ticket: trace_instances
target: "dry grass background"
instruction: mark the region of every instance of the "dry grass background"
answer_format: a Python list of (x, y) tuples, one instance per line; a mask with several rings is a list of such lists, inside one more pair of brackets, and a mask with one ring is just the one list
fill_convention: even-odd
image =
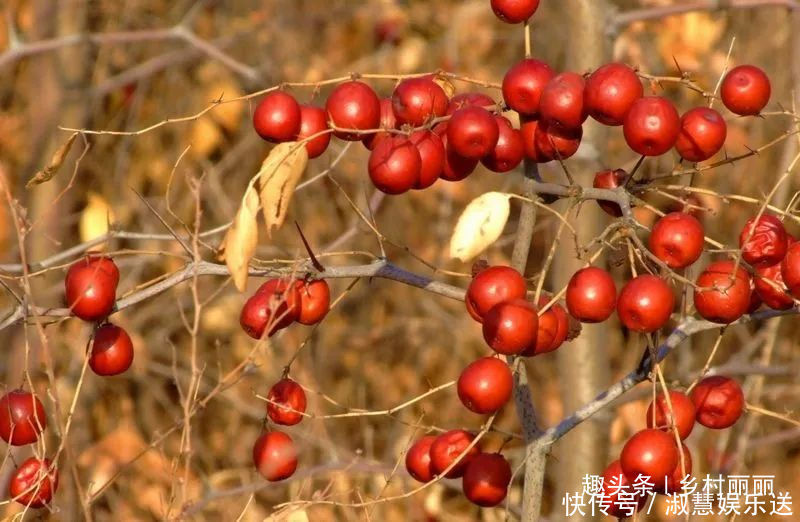
[[(193, 122), (170, 125), (140, 136), (91, 136), (91, 148), (79, 165), (73, 187), (53, 206), (54, 197), (67, 185), (81, 146), (76, 146), (56, 180), (26, 191), (24, 184), (68, 136), (56, 126), (133, 131), (166, 118), (195, 113), (223, 94), (227, 98), (286, 81), (316, 81), (354, 71), (408, 73), (442, 68), (495, 82), (522, 53), (522, 29), (497, 22), (485, 1), (230, 0), (205, 2), (149, 0), (5, 0), (2, 7), (10, 24), (0, 24), (0, 50), (9, 48), (12, 25), (26, 43), (77, 33), (105, 33), (170, 27), (194, 7), (190, 29), (247, 67), (235, 67), (175, 39), (70, 46), (9, 61), (0, 68), (0, 167), (36, 228), (27, 241), (29, 259), (41, 259), (103, 231), (108, 217), (119, 230), (159, 233), (166, 231), (133, 191), (137, 191), (164, 216), (167, 180), (182, 151), (190, 147), (176, 169), (171, 195), (172, 208), (183, 220), (192, 221), (195, 203), (186, 180), (203, 174), (202, 229), (229, 222), (244, 188), (269, 149), (250, 129), (251, 103), (228, 104)], [(309, 419), (289, 430), (303, 449), (299, 473), (285, 484), (267, 484), (253, 472), (249, 452), (263, 424), (263, 395), (300, 344), (311, 337), (291, 372), (299, 382), (353, 408), (386, 409), (456, 376), (468, 362), (487, 352), (477, 327), (460, 304), (382, 279), (358, 283), (316, 332), (297, 324), (276, 336), (237, 383), (219, 395), (192, 419), (190, 473), (183, 484), (179, 436), (174, 434), (127, 468), (91, 507), (95, 520), (146, 520), (183, 516), (198, 520), (303, 519), (274, 509), (276, 503), (328, 493), (376, 496), (415, 431), (409, 424), (477, 428), (482, 420), (464, 410), (450, 389), (392, 417), (379, 417), (326, 421)], [(190, 338), (178, 316), (192, 311), (192, 295), (185, 284), (113, 317), (132, 334), (137, 354), (131, 371), (117, 378), (86, 377), (76, 410), (68, 451), (61, 459), (61, 486), (50, 519), (72, 520), (84, 517), (68, 461), (85, 489), (97, 488), (182, 416), (175, 380), (188, 383)], [(614, 42), (614, 57), (655, 74), (676, 74), (675, 61), (710, 89), (722, 71), (731, 37), (736, 36), (733, 61), (759, 63), (773, 79), (773, 101), (791, 105), (792, 18), (780, 7), (687, 15), (622, 27)], [(375, 217), (382, 232), (440, 268), (468, 273), (469, 267), (446, 259), (446, 247), (455, 219), (468, 200), (490, 189), (512, 189), (514, 178), (480, 170), (466, 181), (384, 200)], [(776, 488), (800, 495), (800, 429), (760, 417), (747, 434), (743, 422), (724, 435), (699, 429), (691, 439), (697, 472), (714, 471), (713, 453), (723, 451), (730, 465), (748, 474), (777, 474)], [(69, 405), (78, 380), (89, 326), (76, 319), (46, 326), (58, 386), (52, 390), (43, 371), (41, 344), (31, 328), (17, 326), (1, 332), (0, 381), (10, 388), (22, 383), (26, 343), (30, 346), (29, 370), (40, 396), (54, 395)], [(248, 354), (253, 343), (238, 327), (238, 314), (245, 297), (220, 278), (205, 278), (198, 287), (203, 297), (218, 293), (203, 311), (199, 343), (203, 393)], [(296, 196), (289, 214), (320, 250), (352, 226), (357, 231), (337, 249), (378, 252), (376, 241), (332, 183), (322, 179)], [(438, 485), (408, 500), (363, 510), (314, 506), (305, 512), (310, 520), (502, 520), (503, 510), (478, 510), (468, 505), (454, 486)], [(797, 408), (798, 322), (790, 317), (781, 321), (761, 403), (781, 412)], [(122, 293), (183, 265), (175, 242), (110, 240), (105, 251), (133, 250), (119, 255)], [(760, 197), (778, 176), (787, 151), (780, 145), (752, 159), (698, 177), (698, 186)], [(534, 54), (560, 67), (571, 41), (562, 27), (569, 14), (555, 2), (544, 1), (534, 25)], [(535, 399), (547, 426), (563, 416), (553, 355), (545, 355), (527, 363)], [(756, 207), (707, 197), (705, 224), (710, 235), (734, 246), (737, 231)], [(759, 356), (765, 324), (731, 327), (714, 364), (734, 361), (745, 372)], [(630, 433), (642, 428), (648, 387), (643, 384), (612, 411), (610, 460)], [(731, 120), (726, 150), (732, 155), (763, 143), (785, 130), (785, 120)], [(373, 192), (366, 175), (366, 151), (357, 143), (335, 169), (334, 176), (362, 207)], [(716, 334), (702, 334), (666, 362), (667, 379), (687, 383), (705, 359)], [(635, 365), (641, 348), (615, 327), (607, 345), (612, 376), (619, 377)], [(291, 259), (304, 254), (294, 228), (287, 226), (259, 246), (259, 259)], [(39, 305), (61, 306), (63, 268), (36, 277), (34, 289)], [(0, 208), (0, 260), (9, 264), (20, 259), (6, 204)], [(557, 222), (546, 213), (537, 224), (532, 267), (547, 253)], [(609, 167), (630, 166), (635, 158), (614, 130), (605, 162)], [(552, 473), (569, 452), (559, 451), (549, 464), (545, 510), (554, 517), (561, 509)], [(430, 272), (402, 250), (386, 246), (391, 260), (422, 273)], [(702, 102), (693, 92), (669, 87), (666, 92), (682, 109)], [(344, 145), (335, 140), (326, 155), (311, 163), (307, 177), (324, 170)], [(503, 239), (487, 254), (491, 262), (507, 260), (511, 241)], [(512, 408), (506, 408), (497, 424), (505, 430), (520, 431)], [(327, 90), (292, 89), (299, 101), (323, 100)], [(314, 393), (310, 394), (309, 412), (339, 411)], [(646, 172), (667, 172), (673, 159), (669, 156), (646, 163)], [(400, 474), (383, 493), (396, 495), (411, 483)], [(620, 10), (670, 1), (615, 1)], [(4, 489), (13, 466), (8, 460), (0, 472), (0, 486)], [(328, 259), (331, 264), (363, 262), (357, 255)], [(392, 92), (392, 81), (372, 82), (383, 96)], [(511, 442), (507, 453), (519, 463), (521, 447)], [(334, 295), (343, 292), (350, 281), (332, 281)], [(560, 180), (557, 167), (547, 166), (543, 177)], [(18, 461), (31, 451), (25, 447), (10, 451)], [(15, 301), (4, 293), (0, 306), (10, 310)], [(4, 504), (0, 511), (10, 517), (20, 507)], [(498, 447), (502, 438), (489, 435), (487, 446)], [(510, 494), (513, 503), (520, 501), (518, 484)], [(467, 279), (450, 277), (450, 282), (464, 286)], [(49, 446), (59, 443), (49, 428)], [(652, 200), (663, 209), (670, 202)]]

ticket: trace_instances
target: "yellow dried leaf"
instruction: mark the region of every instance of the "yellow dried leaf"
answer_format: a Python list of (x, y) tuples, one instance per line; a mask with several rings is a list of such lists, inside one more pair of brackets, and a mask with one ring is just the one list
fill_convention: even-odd
[(438, 75), (433, 77), (433, 81), (437, 84), (443, 89), (449, 99), (451, 97), (455, 94), (456, 89), (452, 82), (446, 77)]
[(232, 224), (226, 233), (222, 246), (223, 252), (221, 257), (226, 263), (231, 273), (236, 288), (240, 291), (244, 291), (248, 275), (249, 262), (255, 252), (258, 240), (257, 224), (258, 202), (258, 195), (255, 189), (250, 185)]
[(74, 132), (62, 146), (57, 149), (51, 158), (47, 166), (45, 166), (43, 170), (37, 172), (31, 180), (26, 184), (26, 188), (49, 181), (59, 171), (75, 140), (79, 133)]
[(489, 192), (480, 196), (469, 203), (459, 218), (450, 241), (450, 256), (465, 261), (473, 258), (482, 252), (498, 239), (502, 232), (508, 219), (510, 211), (510, 195), (497, 192)]
[[(100, 195), (89, 191), (87, 204), (81, 213), (79, 223), (79, 232), (81, 241), (84, 242), (90, 241), (107, 233), (109, 229), (109, 223), (114, 222), (114, 213), (107, 201)], [(98, 245), (93, 249), (100, 249), (103, 245)]]
[(308, 154), (305, 146), (300, 146), (295, 142), (285, 142), (274, 147), (263, 163), (258, 175), (260, 191), (260, 200), (266, 223), (268, 237), (274, 227), (280, 227), (284, 220), (296, 186), (308, 163)]

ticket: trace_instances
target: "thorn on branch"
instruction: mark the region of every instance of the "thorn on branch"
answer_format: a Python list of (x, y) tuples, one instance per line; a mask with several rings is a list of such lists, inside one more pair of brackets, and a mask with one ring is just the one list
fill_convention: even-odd
[(325, 268), (318, 259), (317, 259), (301, 229), (300, 225), (295, 220), (295, 224), (301, 239), (306, 250), (308, 254), (312, 264), (317, 272), (324, 272)]

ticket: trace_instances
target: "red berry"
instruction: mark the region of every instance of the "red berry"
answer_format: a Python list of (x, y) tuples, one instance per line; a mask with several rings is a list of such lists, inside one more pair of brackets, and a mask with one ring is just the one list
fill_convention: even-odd
[(762, 267), (771, 266), (781, 262), (785, 256), (788, 246), (788, 236), (781, 220), (772, 215), (764, 214), (757, 219), (754, 217), (747, 221), (739, 236), (739, 245), (742, 252), (742, 258), (748, 263), (756, 267)]
[(42, 508), (50, 503), (58, 487), (58, 472), (54, 465), (47, 459), (41, 459), (30, 457), (20, 464), (12, 474), (9, 484), (9, 495), (12, 499), (25, 506), (32, 508)]
[(18, 389), (9, 392), (0, 399), (0, 437), (8, 443), (15, 446), (25, 445), (35, 442), (47, 425), (45, 410), (40, 400), (34, 394)]
[(680, 122), (681, 128), (675, 146), (676, 150), (683, 159), (693, 162), (698, 162), (706, 160), (712, 157), (721, 149), (725, 142), (727, 134), (727, 125), (721, 115), (713, 109), (705, 107), (697, 107), (690, 110), (683, 115)]
[(587, 116), (584, 106), (584, 93), (585, 83), (583, 77), (577, 73), (565, 72), (555, 76), (547, 83), (542, 92), (540, 102), (540, 119), (543, 123), (569, 129), (575, 129), (581, 126)]
[[(358, 130), (362, 131), (379, 128), (381, 118), (381, 105), (379, 99), (371, 87), (362, 82), (354, 80), (340, 84), (331, 92), (326, 103), (326, 111), (333, 126), (339, 129)], [(333, 133), (339, 138), (350, 141), (358, 141), (367, 136), (363, 133), (357, 132), (348, 132), (340, 130)]]
[(782, 274), (780, 263), (769, 267), (760, 267), (756, 269), (757, 277), (754, 278), (754, 283), (755, 291), (765, 305), (773, 309), (778, 310), (787, 310), (793, 307), (795, 303), (792, 297), (787, 293)]
[[(534, 356), (553, 351), (559, 348), (567, 338), (569, 331), (569, 319), (565, 310), (560, 304), (556, 303), (539, 316), (536, 341), (523, 351), (520, 355), (525, 356)], [(538, 303), (539, 310), (547, 305), (550, 300), (548, 297), (541, 296)]]
[(597, 267), (586, 267), (574, 273), (568, 284), (566, 292), (566, 303), (570, 314), (581, 322), (594, 323), (605, 321), (614, 311), (616, 300), (616, 287), (612, 277), (607, 271)]
[(89, 361), (89, 365), (97, 375), (106, 376), (111, 376), (123, 373), (131, 366), (134, 356), (134, 351), (131, 339), (125, 330), (112, 324), (104, 324), (95, 331)]
[(576, 153), (580, 145), (583, 135), (583, 131), (581, 127), (573, 128), (562, 128), (554, 125), (541, 122), (534, 133), (535, 147), (541, 163), (554, 160), (564, 160), (569, 158)]
[(306, 409), (307, 404), (305, 392), (299, 384), (291, 379), (287, 378), (283, 378), (272, 386), (267, 396), (268, 400), (266, 408), (267, 414), (271, 420), (277, 424), (290, 426), (295, 425), (301, 422)]
[(477, 106), (490, 108), (494, 107), (498, 103), (492, 98), (485, 94), (477, 92), (469, 92), (455, 95), (450, 99), (446, 113), (446, 115), (451, 115), (459, 109), (469, 106)]
[(491, 507), (499, 505), (505, 498), (512, 476), (511, 467), (507, 460), (499, 453), (482, 453), (475, 457), (466, 468), (463, 478), (462, 486), (466, 498), (476, 505), (483, 507)]
[(392, 108), (399, 124), (408, 124), (414, 127), (421, 126), (433, 118), (442, 116), (446, 113), (448, 105), (448, 97), (442, 88), (428, 77), (418, 77), (403, 80), (396, 87), (392, 96)]
[(800, 243), (793, 243), (787, 250), (786, 254), (781, 264), (781, 272), (784, 283), (790, 291), (795, 297), (800, 297)]
[(540, 0), (491, 0), (491, 7), (497, 17), (506, 23), (515, 24), (523, 22), (529, 19), (538, 9)]
[(523, 299), (516, 299), (499, 303), (493, 306), (483, 317), (483, 336), (488, 345), (499, 354), (512, 355), (521, 353), (536, 341), (538, 326), (538, 317), (536, 308), (529, 302)]
[(522, 137), (525, 157), (532, 160), (537, 163), (545, 163), (550, 161), (553, 159), (543, 155), (536, 145), (536, 136), (540, 122), (536, 120), (530, 120), (528, 121), (523, 121), (520, 128), (520, 133)]
[(649, 247), (652, 253), (672, 269), (681, 269), (687, 267), (694, 263), (702, 254), (704, 242), (704, 230), (702, 224), (695, 218), (688, 214), (680, 212), (673, 212), (659, 219), (653, 228), (649, 240)]
[(670, 287), (662, 278), (646, 273), (631, 280), (621, 290), (617, 304), (617, 313), (622, 323), (630, 330), (647, 333), (656, 331), (667, 323), (674, 307), (674, 295)]
[(247, 301), (242, 309), (240, 317), (240, 324), (247, 334), (256, 339), (260, 339), (269, 325), (269, 336), (274, 335), (277, 331), (290, 325), (297, 319), (300, 313), (300, 298), (297, 284), (284, 279), (270, 279), (262, 285)]
[(503, 407), (508, 401), (511, 396), (513, 384), (513, 378), (507, 363), (494, 357), (486, 357), (477, 360), (468, 365), (462, 372), (457, 383), (457, 392), (461, 401), (467, 409), (479, 414), (488, 414), (493, 413)]
[(74, 315), (86, 321), (95, 321), (107, 317), (113, 310), (117, 285), (119, 280), (119, 272), (111, 257), (88, 256), (70, 265), (65, 280), (65, 291), (66, 303)]
[(485, 109), (477, 106), (469, 106), (456, 111), (451, 117), (448, 123), (447, 130), (448, 145), (452, 147), (454, 152), (467, 159), (479, 160), (490, 153), (496, 145), (499, 138), (499, 127), (493, 115)]
[[(692, 433), (695, 422), (695, 408), (693, 403), (686, 394), (676, 390), (669, 390), (670, 403), (668, 404), (664, 396), (660, 394), (655, 401), (651, 402), (646, 414), (646, 420), (648, 428), (657, 428), (672, 434), (673, 432), (673, 424), (677, 430), (681, 439), (685, 439)], [(654, 419), (654, 407), (655, 409), (655, 422)]]
[(253, 127), (262, 139), (272, 142), (284, 142), (294, 140), (301, 129), (301, 109), (294, 97), (282, 91), (273, 91), (265, 96), (256, 108), (253, 114)]
[(328, 283), (323, 279), (308, 282), (306, 281), (299, 282), (298, 288), (299, 300), (299, 312), (296, 321), (305, 325), (313, 325), (319, 323), (326, 315), (330, 309), (330, 289)]
[(368, 163), (369, 176), (376, 188), (387, 194), (396, 195), (408, 191), (418, 183), (422, 166), (420, 153), (416, 146), (405, 136), (396, 136), (391, 138), (384, 139), (379, 141), (370, 155)]
[[(455, 429), (446, 432), (436, 437), (430, 448), (431, 468), (436, 475), (441, 475), (458, 457), (462, 455), (475, 438), (472, 434), (463, 430)], [(481, 452), (476, 443), (445, 476), (447, 478), (459, 478), (463, 475), (466, 468), (472, 459)]]
[(658, 484), (656, 484), (655, 491), (667, 495), (672, 495), (681, 491), (683, 487), (682, 481), (692, 473), (692, 459), (691, 454), (687, 446), (682, 443), (681, 448), (683, 455), (683, 461), (681, 461), (680, 456), (673, 472)]
[(643, 96), (643, 86), (635, 71), (626, 65), (618, 63), (612, 63), (602, 66), (590, 75), (586, 82), (584, 97), (585, 110), (596, 120), (604, 125), (617, 126), (622, 125), (627, 114), (634, 102)]
[(760, 68), (750, 65), (741, 65), (728, 72), (721, 85), (721, 97), (724, 105), (735, 114), (746, 116), (759, 114), (769, 101), (771, 93), (771, 85), (768, 77)]
[(409, 136), (409, 140), (418, 150), (421, 160), (421, 167), (418, 181), (413, 188), (419, 190), (427, 188), (434, 184), (442, 173), (445, 160), (445, 150), (444, 145), (440, 137), (432, 131), (426, 130), (419, 130), (414, 132)]
[[(398, 125), (392, 105), (392, 98), (384, 98), (380, 100), (380, 120), (379, 127), (383, 129), (397, 129)], [(382, 139), (395, 136), (395, 134), (385, 131), (379, 131), (374, 134), (370, 134), (363, 138), (362, 142), (368, 150), (373, 150), (377, 142)]]
[(457, 153), (449, 143), (447, 135), (448, 124), (444, 122), (437, 125), (434, 129), (434, 133), (440, 137), (445, 151), (444, 161), (440, 178), (444, 180), (452, 182), (461, 181), (473, 173), (479, 161), (475, 159), (469, 159), (464, 157)]
[(511, 171), (521, 163), (524, 155), (524, 146), (522, 136), (518, 130), (514, 129), (511, 123), (507, 118), (499, 115), (495, 117), (499, 130), (499, 138), (493, 150), (486, 156), (481, 161), (490, 171), (501, 173)]
[(695, 307), (700, 316), (707, 320), (722, 324), (732, 323), (741, 317), (749, 308), (751, 296), (751, 282), (749, 274), (739, 265), (734, 278), (733, 273), (735, 262), (726, 260), (712, 263), (697, 277), (694, 293), (694, 301)]
[(280, 431), (273, 431), (262, 434), (257, 440), (253, 448), (253, 460), (255, 468), (267, 480), (273, 482), (283, 480), (293, 475), (297, 467), (297, 451), (290, 436)]
[(671, 102), (661, 97), (643, 97), (634, 102), (625, 119), (623, 126), (623, 133), (628, 146), (634, 151), (645, 156), (658, 156), (664, 154), (676, 144), (680, 130), (680, 118), (675, 108)]
[[(614, 189), (623, 185), (627, 181), (628, 173), (622, 169), (615, 170), (605, 170), (596, 173), (593, 182), (593, 188)], [(617, 203), (598, 200), (598, 205), (608, 214), (615, 217), (621, 217), (622, 213), (621, 209)]]
[(635, 434), (625, 443), (620, 456), (620, 463), (624, 474), (629, 481), (635, 482), (638, 476), (646, 477), (651, 482), (657, 484), (663, 484), (666, 477), (671, 475), (679, 461), (679, 455), (675, 439), (672, 435), (657, 429), (645, 429)]
[(417, 440), (411, 447), (406, 454), (405, 463), (407, 471), (415, 480), (425, 483), (430, 482), (434, 477), (434, 473), (431, 467), (430, 449), (436, 437), (431, 435), (427, 435)]
[(522, 115), (536, 118), (539, 114), (541, 96), (545, 87), (555, 74), (548, 64), (542, 61), (528, 58), (519, 62), (509, 69), (503, 78), (502, 89), (503, 97), (508, 107)]
[(295, 138), (297, 141), (316, 136), (305, 143), (309, 159), (317, 158), (324, 153), (330, 143), (331, 137), (331, 132), (320, 133), (327, 130), (328, 126), (326, 114), (324, 110), (318, 107), (304, 105), (300, 107), (300, 130)]
[(722, 376), (712, 376), (702, 379), (693, 390), (690, 395), (696, 409), (696, 420), (704, 426), (714, 429), (723, 429), (732, 426), (743, 413), (745, 401), (743, 392), (739, 384), (731, 378)]
[(619, 460), (615, 460), (604, 470), (603, 475), (602, 491), (599, 500), (599, 506), (609, 515), (620, 519), (633, 516), (634, 512), (640, 510), (646, 502), (646, 496), (642, 495), (638, 497), (637, 505), (632, 504), (629, 499), (637, 500), (632, 487), (632, 483), (624, 474)]
[(484, 317), (492, 307), (499, 303), (517, 299), (524, 299), (526, 292), (526, 281), (515, 269), (505, 266), (492, 266), (481, 271), (472, 280), (466, 292), (466, 304), (471, 316), (478, 322), (482, 322)]

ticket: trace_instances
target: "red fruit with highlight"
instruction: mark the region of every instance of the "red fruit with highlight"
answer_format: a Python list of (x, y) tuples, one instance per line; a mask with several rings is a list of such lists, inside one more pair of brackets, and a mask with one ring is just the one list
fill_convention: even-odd
[(523, 121), (521, 125), (520, 131), (523, 141), (524, 151), (525, 157), (530, 159), (537, 163), (545, 163), (552, 160), (552, 158), (546, 156), (538, 149), (536, 142), (536, 136), (538, 132), (540, 122), (536, 120), (530, 120), (528, 121)]
[(112, 324), (104, 324), (95, 331), (90, 353), (89, 366), (97, 375), (106, 376), (111, 376), (123, 373), (131, 366), (134, 356), (134, 351), (131, 339), (125, 330)]
[(506, 23), (515, 24), (521, 23), (530, 18), (535, 13), (539, 6), (540, 0), (491, 0), (491, 7), (497, 17)]
[(489, 154), (495, 147), (499, 138), (499, 127), (493, 115), (485, 109), (477, 106), (469, 106), (456, 111), (451, 117), (448, 123), (447, 130), (448, 146), (452, 147), (453, 151), (465, 158), (469, 159), (478, 160)]
[(497, 358), (491, 357), (486, 357), (477, 360), (468, 365), (462, 372), (457, 382), (457, 391), (459, 398), (466, 408), (473, 412), (480, 414), (487, 414), (494, 413), (505, 405), (510, 400), (513, 384), (513, 378), (507, 363)]
[[(625, 184), (629, 174), (624, 169), (616, 169), (614, 170), (605, 170), (596, 173), (593, 182), (593, 188), (614, 189)], [(608, 214), (615, 217), (621, 217), (622, 213), (621, 209), (617, 203), (598, 200), (598, 205)]]
[(9, 392), (0, 399), (0, 437), (9, 444), (16, 446), (29, 444), (37, 441), (40, 435), (47, 425), (45, 410), (40, 400), (34, 394), (18, 389)]
[(628, 146), (636, 152), (645, 156), (658, 156), (667, 152), (676, 144), (680, 131), (680, 118), (673, 104), (665, 98), (652, 96), (641, 98), (634, 102), (625, 119), (623, 126), (623, 133)]
[(297, 451), (293, 441), (289, 435), (278, 431), (271, 431), (263, 434), (258, 438), (253, 448), (253, 460), (255, 468), (267, 480), (273, 482), (283, 480), (293, 475), (297, 467)]
[(696, 420), (704, 426), (714, 429), (725, 429), (735, 424), (742, 414), (745, 406), (744, 394), (738, 382), (728, 377), (720, 376), (712, 376), (702, 379), (693, 390), (690, 395), (696, 409)]
[(74, 315), (86, 321), (95, 321), (106, 318), (113, 310), (117, 285), (119, 280), (119, 271), (111, 258), (96, 256), (89, 256), (77, 261), (70, 266), (65, 279), (65, 302)]
[(319, 323), (327, 314), (330, 309), (330, 289), (328, 283), (323, 279), (318, 280), (298, 282), (299, 310), (296, 321), (305, 325), (313, 325)]
[(680, 212), (673, 212), (659, 219), (653, 227), (649, 240), (649, 247), (652, 253), (672, 269), (680, 269), (688, 267), (699, 258), (703, 251), (704, 241), (704, 230), (702, 224), (695, 218), (688, 214)]
[(568, 284), (566, 292), (566, 302), (570, 315), (581, 322), (592, 323), (602, 322), (609, 318), (615, 309), (616, 299), (616, 287), (612, 277), (607, 271), (597, 267), (586, 267), (574, 273)]
[[(381, 107), (380, 100), (370, 86), (362, 82), (355, 80), (340, 84), (332, 91), (326, 102), (326, 111), (333, 127), (340, 129), (350, 129), (362, 131), (379, 128), (381, 119)], [(368, 135), (363, 133), (338, 130), (334, 134), (341, 139), (352, 141), (359, 141)]]
[(494, 305), (502, 302), (525, 298), (527, 288), (525, 280), (515, 269), (505, 266), (492, 266), (481, 271), (472, 280), (467, 290), (465, 300), (471, 316), (478, 322), (482, 322), (484, 317)]
[(621, 467), (627, 479), (632, 482), (636, 482), (637, 477), (642, 476), (657, 485), (664, 483), (666, 477), (671, 476), (680, 459), (674, 436), (658, 429), (645, 429), (635, 434), (625, 443), (620, 456)]
[(368, 162), (368, 173), (375, 187), (387, 194), (394, 195), (401, 194), (413, 188), (419, 181), (422, 164), (419, 150), (407, 137), (401, 136), (383, 139), (378, 142), (370, 155)]
[(420, 126), (434, 118), (442, 116), (446, 113), (448, 105), (448, 99), (446, 94), (440, 86), (428, 77), (419, 77), (402, 80), (396, 87), (392, 96), (392, 106), (399, 125), (408, 124), (414, 127)]
[(20, 464), (12, 474), (9, 483), (9, 497), (20, 504), (32, 508), (42, 508), (50, 503), (58, 487), (58, 471), (48, 459), (40, 459), (31, 456)]
[(417, 440), (411, 447), (406, 454), (405, 463), (408, 473), (416, 480), (423, 483), (430, 482), (434, 477), (434, 473), (431, 467), (430, 449), (436, 437), (431, 435), (427, 435)]
[(755, 291), (765, 305), (773, 309), (778, 310), (787, 310), (793, 307), (795, 303), (791, 295), (787, 293), (782, 274), (780, 263), (769, 267), (760, 267), (756, 269), (756, 273), (757, 277), (754, 277), (754, 285)]
[(746, 116), (759, 114), (769, 101), (771, 93), (771, 87), (769, 78), (760, 68), (750, 65), (743, 65), (734, 68), (726, 75), (722, 83), (720, 91), (723, 104), (735, 114)]
[(603, 124), (613, 126), (622, 125), (626, 116), (634, 102), (643, 96), (643, 86), (635, 71), (626, 65), (618, 63), (611, 63), (603, 66), (590, 75), (586, 82), (584, 94), (584, 101), (585, 109), (591, 117)]
[(301, 422), (307, 406), (307, 402), (305, 392), (299, 384), (291, 379), (287, 378), (283, 378), (272, 386), (268, 393), (266, 411), (270, 419), (277, 424), (290, 426), (295, 425)]
[(793, 243), (788, 248), (784, 258), (781, 264), (781, 272), (783, 280), (788, 289), (796, 297), (800, 297), (800, 243)]
[(766, 267), (780, 263), (785, 256), (788, 246), (788, 235), (781, 220), (774, 216), (767, 214), (763, 214), (757, 220), (755, 216), (747, 221), (739, 236), (739, 245), (742, 252), (742, 258), (747, 262), (755, 267)]
[(716, 154), (724, 145), (727, 135), (727, 124), (719, 113), (711, 108), (703, 107), (696, 107), (685, 113), (681, 118), (680, 124), (681, 128), (675, 147), (680, 156), (687, 161), (696, 162), (707, 160)]
[(663, 394), (659, 394), (656, 400), (651, 403), (646, 414), (646, 420), (648, 428), (657, 428), (672, 434), (674, 425), (677, 430), (681, 439), (685, 439), (690, 435), (693, 430), (695, 422), (695, 408), (693, 403), (687, 395), (677, 390), (669, 390), (670, 403), (667, 402)]
[(331, 137), (331, 133), (327, 132), (319, 134), (328, 129), (327, 117), (325, 112), (322, 108), (304, 105), (300, 107), (300, 129), (297, 135), (294, 139), (297, 141), (316, 136), (305, 143), (309, 159), (317, 158), (324, 153), (330, 143)]
[(587, 118), (587, 113), (584, 106), (584, 93), (585, 83), (583, 77), (577, 73), (565, 72), (554, 76), (543, 89), (540, 101), (540, 120), (544, 123), (568, 129), (578, 129)]
[(464, 474), (462, 483), (463, 491), (467, 499), (480, 507), (491, 507), (499, 505), (505, 498), (512, 476), (512, 470), (507, 460), (500, 453), (482, 453), (474, 458), (467, 467)]
[(583, 131), (581, 127), (573, 128), (562, 128), (555, 125), (540, 122), (534, 134), (534, 145), (540, 158), (540, 162), (545, 162), (555, 160), (564, 160), (573, 156), (577, 151), (580, 145), (583, 135)]
[(524, 146), (522, 136), (518, 130), (514, 129), (510, 121), (506, 118), (502, 116), (495, 116), (499, 130), (499, 135), (498, 140), (493, 150), (486, 156), (481, 161), (488, 169), (494, 172), (502, 173), (510, 171), (517, 167), (522, 161), (524, 154)]
[(499, 303), (493, 306), (483, 317), (483, 336), (488, 345), (498, 353), (506, 355), (514, 355), (522, 352), (536, 341), (538, 326), (538, 317), (536, 308), (530, 303), (522, 298)]
[(430, 448), (431, 468), (436, 475), (441, 475), (461, 455), (466, 451), (466, 453), (460, 461), (444, 476), (447, 478), (459, 478), (463, 476), (465, 470), (469, 464), (481, 452), (477, 444), (467, 451), (467, 447), (471, 444), (475, 437), (471, 433), (458, 429), (445, 432), (436, 437)]
[(260, 339), (269, 325), (269, 336), (274, 335), (277, 331), (290, 325), (297, 319), (300, 313), (300, 298), (297, 284), (284, 279), (270, 279), (262, 285), (247, 301), (243, 307), (240, 316), (240, 324), (247, 334), (256, 339)]
[(448, 123), (441, 123), (434, 127), (433, 132), (440, 137), (445, 150), (444, 161), (440, 178), (446, 181), (453, 182), (461, 181), (473, 173), (480, 160), (466, 158), (457, 153), (449, 143), (447, 135)]
[(301, 108), (293, 96), (281, 91), (273, 91), (265, 96), (256, 108), (253, 114), (253, 122), (254, 128), (261, 138), (267, 141), (276, 143), (294, 140), (301, 128)]
[[(384, 98), (380, 100), (380, 122), (379, 127), (382, 129), (397, 129), (398, 125), (393, 108), (391, 98)], [(361, 141), (368, 150), (373, 150), (378, 141), (388, 137), (390, 138), (396, 135), (387, 131), (381, 131), (368, 135)]]
[(747, 311), (751, 301), (751, 279), (748, 273), (739, 265), (734, 278), (734, 261), (726, 260), (712, 263), (697, 277), (694, 293), (694, 304), (699, 315), (707, 320), (722, 324), (728, 324), (737, 320)]
[[(538, 324), (536, 341), (519, 354), (528, 357), (550, 352), (559, 348), (567, 338), (569, 333), (569, 319), (565, 310), (560, 304), (555, 303), (542, 314), (538, 317)], [(541, 295), (538, 304), (540, 310), (549, 303), (550, 298)]]
[(545, 87), (556, 74), (546, 62), (530, 58), (526, 58), (516, 64), (508, 70), (503, 79), (502, 90), (504, 100), (510, 109), (528, 117), (535, 118), (539, 117), (541, 95)]
[(426, 130), (419, 130), (414, 132), (409, 136), (409, 140), (418, 150), (421, 160), (421, 164), (419, 177), (413, 188), (419, 190), (427, 188), (434, 184), (443, 171), (445, 159), (445, 150), (444, 145), (440, 137), (432, 131)]
[(621, 289), (617, 304), (617, 312), (621, 322), (630, 330), (639, 332), (648, 333), (658, 330), (668, 322), (674, 307), (674, 295), (670, 287), (662, 278), (645, 273), (631, 280)]

